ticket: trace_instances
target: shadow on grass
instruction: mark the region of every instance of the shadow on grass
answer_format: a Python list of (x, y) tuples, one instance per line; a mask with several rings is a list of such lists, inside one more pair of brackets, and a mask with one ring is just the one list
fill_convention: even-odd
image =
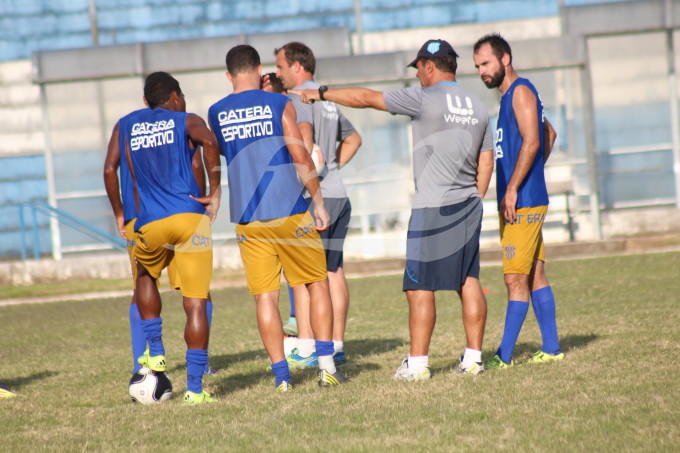
[[(565, 353), (574, 349), (579, 349), (587, 346), (591, 343), (600, 339), (601, 337), (595, 334), (589, 334), (585, 335), (568, 335), (559, 338), (561, 351)], [(541, 344), (532, 342), (530, 343), (520, 343), (515, 347), (513, 355), (515, 358), (523, 355), (530, 355), (541, 349)]]
[(60, 374), (54, 371), (42, 371), (28, 376), (9, 379), (3, 378), (0, 382), (6, 386), (12, 391), (18, 390), (22, 387), (36, 381), (42, 380)]
[[(264, 348), (233, 354), (210, 356), (210, 365), (220, 372), (237, 369), (241, 362), (259, 361), (262, 365), (257, 370), (249, 372), (232, 374), (222, 378), (218, 375), (212, 385), (218, 394), (224, 395), (258, 385), (273, 385), (273, 373), (266, 368), (269, 364)], [(388, 339), (364, 339), (352, 340), (345, 342), (345, 350), (348, 356), (348, 364), (339, 366), (351, 379), (355, 378), (365, 371), (375, 370), (382, 367), (374, 363), (360, 361), (365, 357), (386, 352), (404, 346), (403, 339), (390, 338)], [(318, 379), (318, 367), (306, 369), (292, 369), (291, 373), (294, 381), (301, 382)], [(172, 371), (185, 370), (185, 365), (178, 365)], [(247, 365), (250, 369), (253, 365)]]

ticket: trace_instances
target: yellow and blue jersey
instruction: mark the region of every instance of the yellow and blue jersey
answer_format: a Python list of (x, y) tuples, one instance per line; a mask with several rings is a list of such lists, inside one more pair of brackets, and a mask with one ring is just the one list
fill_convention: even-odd
[(283, 134), (282, 116), (289, 99), (281, 94), (265, 92), (260, 90), (249, 90), (244, 92), (230, 94), (210, 107), (208, 116), (211, 127), (217, 137), (221, 152), (226, 157), (229, 188), (230, 219), (234, 223), (242, 224), (254, 221), (264, 221), (282, 218), (305, 212), (307, 207), (291, 156), (287, 149)]
[(128, 149), (130, 153), (139, 200), (139, 211), (135, 227), (137, 231), (148, 223), (177, 214), (184, 213), (205, 214), (205, 207), (189, 196), (201, 197), (201, 193), (192, 170), (192, 161), (195, 149), (190, 146), (186, 128), (186, 120), (188, 113), (165, 110), (160, 108), (152, 109), (147, 108), (133, 112), (119, 121), (119, 131), (122, 150), (121, 160), (126, 159)]

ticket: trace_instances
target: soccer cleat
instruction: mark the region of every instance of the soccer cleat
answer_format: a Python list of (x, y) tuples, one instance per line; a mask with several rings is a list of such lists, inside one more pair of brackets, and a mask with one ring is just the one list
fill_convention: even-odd
[(295, 317), (291, 316), (287, 321), (287, 322), (283, 324), (283, 330), (286, 335), (291, 336), (297, 336), (298, 334), (297, 322)]
[(147, 367), (156, 372), (166, 372), (166, 363), (165, 356), (161, 355), (157, 356), (149, 356), (149, 350), (147, 349), (142, 356), (138, 357), (138, 363), (143, 367)]
[(15, 393), (11, 392), (8, 388), (3, 385), (0, 385), (0, 399), (7, 399), (12, 398), (17, 396)]
[(218, 373), (218, 370), (209, 366), (210, 365), (206, 365), (204, 372), (204, 375), (208, 376), (209, 375), (214, 375)]
[(464, 364), (462, 361), (454, 373), (459, 374), (469, 374), (475, 376), (484, 372), (484, 362), (473, 362), (472, 365)]
[(276, 389), (277, 394), (278, 393), (283, 393), (288, 392), (293, 390), (293, 387), (291, 383), (287, 381), (282, 381)]
[(286, 359), (290, 368), (310, 368), (318, 366), (318, 360), (317, 355), (314, 351), (309, 357), (303, 357), (299, 355), (299, 348), (294, 348), (289, 356), (286, 357)]
[(183, 400), (184, 404), (191, 405), (197, 405), (207, 403), (213, 403), (218, 401), (203, 389), (202, 393), (195, 393), (190, 391), (186, 391)]
[(531, 364), (544, 363), (563, 360), (565, 357), (565, 353), (560, 353), (555, 355), (546, 353), (540, 350), (534, 353), (527, 363)]
[(341, 351), (336, 353), (333, 355), (334, 363), (337, 365), (347, 364), (347, 359), (345, 353)]
[(426, 367), (423, 371), (416, 373), (409, 369), (408, 364), (408, 358), (404, 358), (392, 379), (402, 381), (413, 381), (426, 380), (431, 378), (431, 373), (429, 367)]
[(343, 375), (339, 370), (332, 374), (325, 370), (321, 370), (320, 374), (320, 378), (317, 384), (321, 387), (332, 387), (351, 382), (348, 378)]
[(498, 355), (494, 355), (492, 358), (487, 361), (484, 365), (486, 369), (503, 369), (511, 367), (515, 366), (514, 365), (514, 361), (511, 360), (509, 364), (502, 361)]

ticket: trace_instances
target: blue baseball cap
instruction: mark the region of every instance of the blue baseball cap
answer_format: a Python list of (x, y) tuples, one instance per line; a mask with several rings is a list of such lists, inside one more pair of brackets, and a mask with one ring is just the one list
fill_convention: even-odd
[(418, 53), (417, 56), (407, 67), (417, 67), (417, 63), (420, 59), (427, 58), (457, 58), (458, 55), (453, 48), (447, 41), (438, 39), (433, 39), (427, 41), (421, 48)]

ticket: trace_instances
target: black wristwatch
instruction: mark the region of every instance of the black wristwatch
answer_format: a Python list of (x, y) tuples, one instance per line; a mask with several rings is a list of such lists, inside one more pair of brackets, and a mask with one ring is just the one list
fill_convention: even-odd
[(318, 91), (320, 100), (325, 101), (324, 93), (329, 89), (329, 87), (325, 85), (323, 85), (318, 88)]

